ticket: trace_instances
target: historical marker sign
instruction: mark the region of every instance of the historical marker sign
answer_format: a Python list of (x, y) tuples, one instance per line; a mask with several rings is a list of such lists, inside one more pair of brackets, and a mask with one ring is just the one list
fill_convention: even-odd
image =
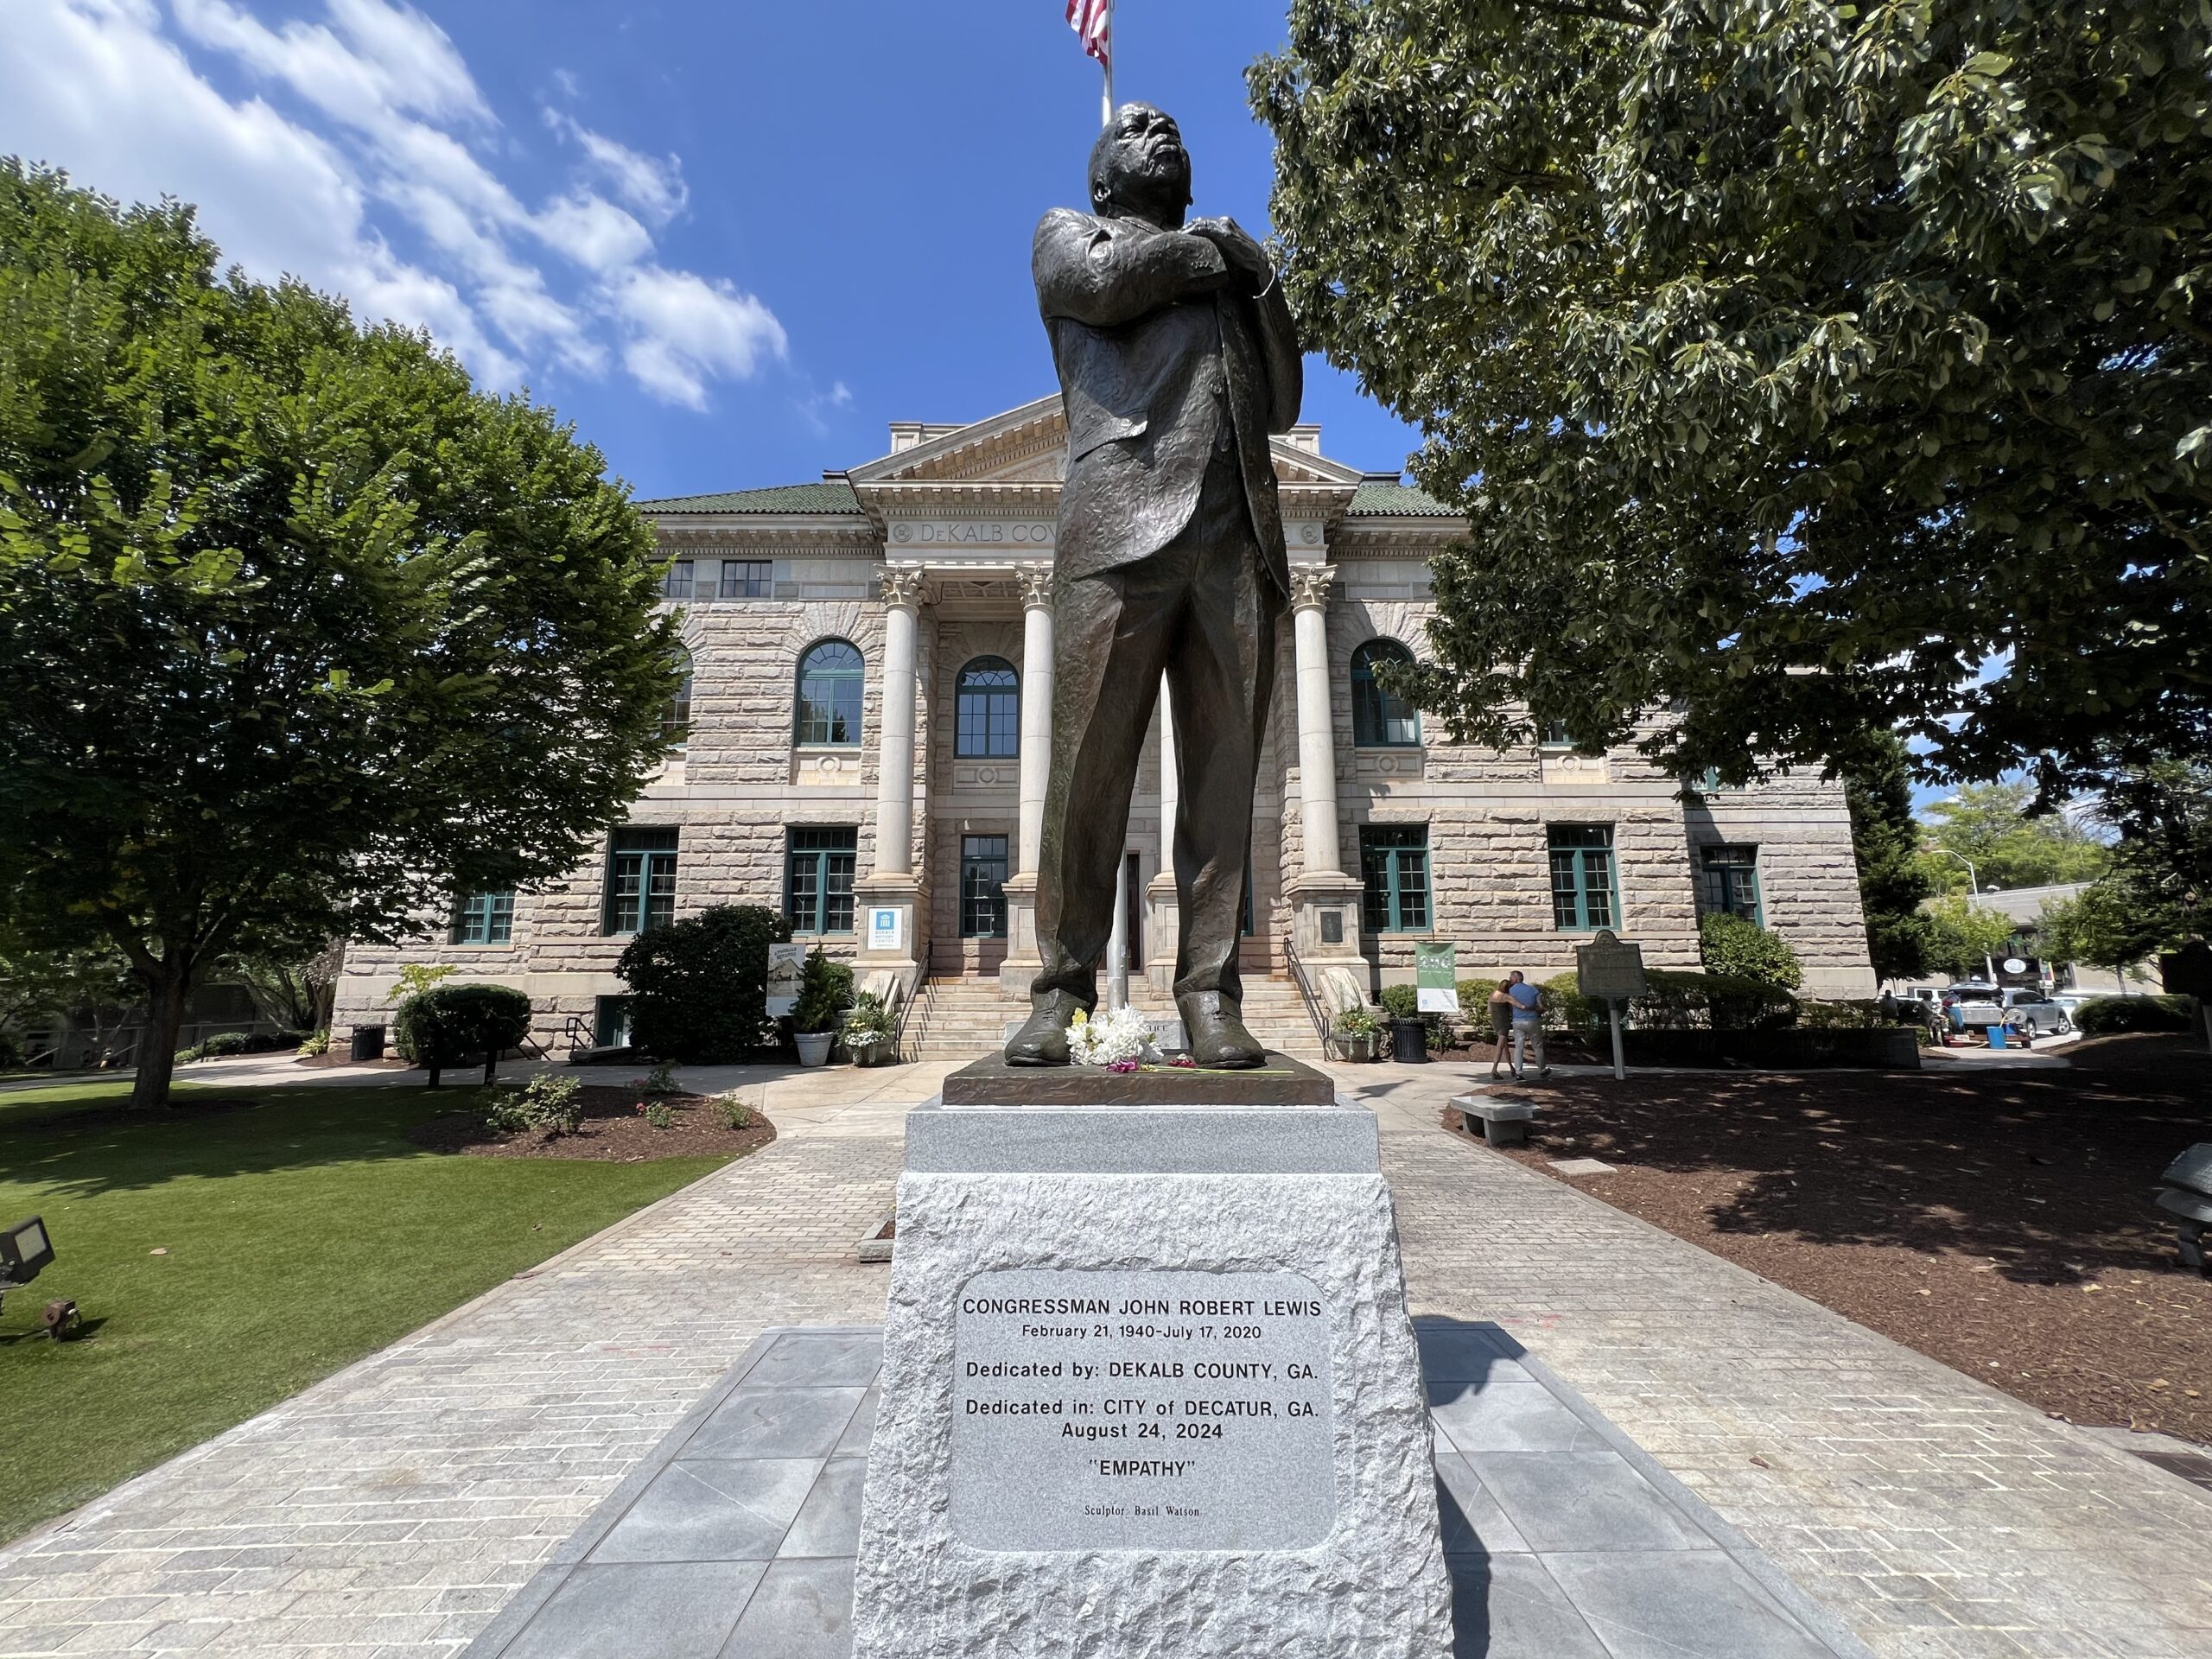
[(1328, 1313), (1313, 1282), (1290, 1273), (1014, 1270), (979, 1274), (962, 1288), (956, 1305), (950, 1509), (954, 1537), (976, 1548), (1003, 1551), (1308, 1549), (1327, 1539), (1336, 1521)]
[(1622, 942), (1611, 930), (1600, 930), (1590, 944), (1576, 948), (1578, 988), (1583, 997), (1601, 1000), (1628, 1000), (1647, 995), (1649, 986), (1639, 944)]

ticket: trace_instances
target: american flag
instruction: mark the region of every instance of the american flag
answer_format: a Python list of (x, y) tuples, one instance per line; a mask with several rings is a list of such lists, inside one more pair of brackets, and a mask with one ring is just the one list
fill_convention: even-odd
[(1066, 16), (1070, 25), (1081, 37), (1086, 54), (1105, 65), (1111, 63), (1111, 22), (1112, 0), (1067, 0)]

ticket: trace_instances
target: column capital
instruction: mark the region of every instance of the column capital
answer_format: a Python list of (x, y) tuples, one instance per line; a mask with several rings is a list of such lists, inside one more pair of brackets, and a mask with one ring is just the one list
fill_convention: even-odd
[(918, 609), (921, 588), (927, 573), (919, 567), (887, 567), (880, 577), (880, 592), (884, 603), (895, 608)]
[(1025, 611), (1034, 609), (1052, 610), (1052, 566), (1040, 564), (1032, 564), (1016, 568), (1015, 577)]
[(1325, 608), (1328, 599), (1329, 590), (1336, 574), (1333, 567), (1326, 564), (1293, 567), (1290, 575), (1291, 594), (1294, 609)]

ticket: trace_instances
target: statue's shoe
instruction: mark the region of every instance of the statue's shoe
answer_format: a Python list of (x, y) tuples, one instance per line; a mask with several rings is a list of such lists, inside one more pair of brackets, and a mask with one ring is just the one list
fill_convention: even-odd
[(1033, 1001), (1030, 1015), (1004, 1049), (1006, 1061), (1010, 1065), (1066, 1066), (1071, 1061), (1066, 1030), (1083, 1005), (1066, 992), (1051, 992)]
[(1262, 1047), (1243, 1024), (1239, 1004), (1214, 991), (1178, 995), (1176, 1006), (1184, 1021), (1188, 1051), (1194, 1060), (1202, 1066), (1237, 1069), (1262, 1066), (1266, 1057)]

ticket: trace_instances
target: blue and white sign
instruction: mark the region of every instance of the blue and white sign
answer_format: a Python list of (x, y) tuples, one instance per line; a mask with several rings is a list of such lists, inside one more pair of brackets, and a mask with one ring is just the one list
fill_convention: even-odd
[(905, 923), (906, 906), (881, 906), (869, 908), (868, 914), (868, 949), (871, 951), (896, 951), (905, 949)]

